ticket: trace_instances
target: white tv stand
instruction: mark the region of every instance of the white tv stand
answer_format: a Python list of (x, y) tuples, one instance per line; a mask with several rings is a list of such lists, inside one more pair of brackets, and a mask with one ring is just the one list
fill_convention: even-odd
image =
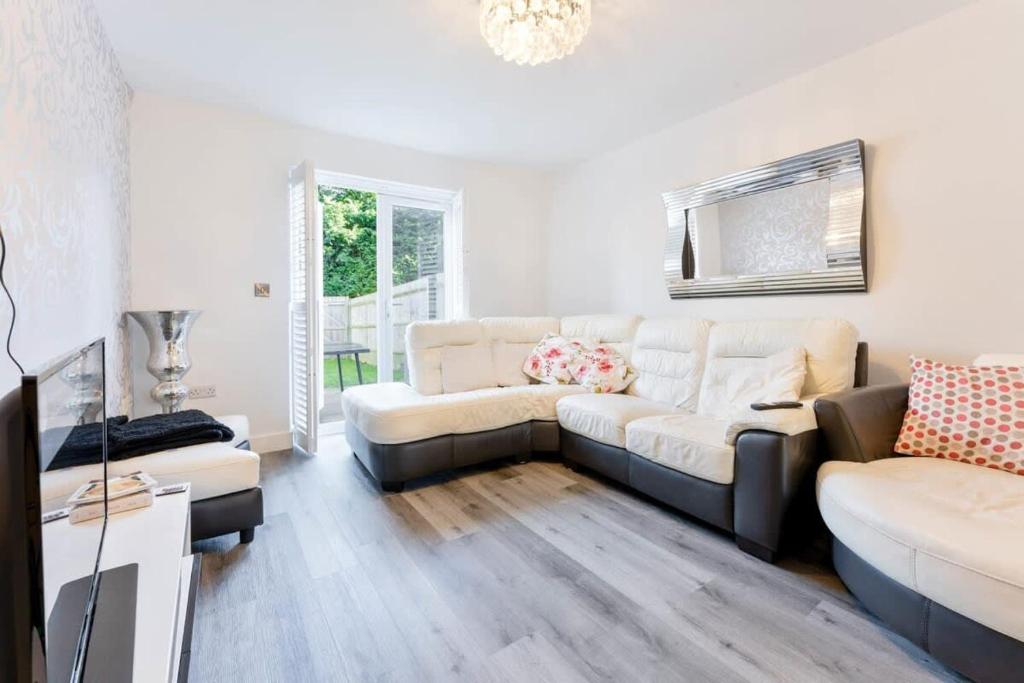
[[(139, 683), (178, 681), (187, 681), (190, 648), (191, 622), (198, 582), (200, 556), (191, 554), (190, 491), (155, 497), (153, 506), (109, 516), (100, 563), (101, 571), (131, 564), (138, 564), (138, 577), (132, 682)], [(95, 535), (101, 519), (73, 525), (66, 518), (43, 524), (44, 567), (46, 613), (49, 618), (61, 586), (91, 573), (95, 550)], [(93, 665), (87, 661), (85, 681), (97, 680), (89, 675)]]

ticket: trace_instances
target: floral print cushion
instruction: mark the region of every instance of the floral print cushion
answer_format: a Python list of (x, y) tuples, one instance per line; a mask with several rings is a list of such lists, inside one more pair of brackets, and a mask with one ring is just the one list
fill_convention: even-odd
[(525, 360), (523, 368), (523, 372), (530, 377), (546, 384), (569, 384), (573, 382), (573, 377), (570, 367), (576, 360), (577, 355), (586, 348), (581, 341), (567, 339), (559, 335), (548, 333), (537, 345)]
[(577, 383), (595, 393), (617, 393), (625, 390), (636, 378), (636, 374), (623, 357), (614, 349), (606, 345), (598, 345), (591, 349), (584, 349), (579, 353), (570, 368), (573, 378)]

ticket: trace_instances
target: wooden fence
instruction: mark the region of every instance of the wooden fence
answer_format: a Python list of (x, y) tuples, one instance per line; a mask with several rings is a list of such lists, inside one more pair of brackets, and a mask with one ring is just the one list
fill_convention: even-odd
[[(322, 314), (324, 342), (352, 342), (361, 344), (371, 349), (371, 353), (362, 355), (363, 362), (373, 365), (377, 365), (377, 293), (372, 293), (358, 297), (325, 297)], [(392, 332), (393, 348), (396, 354), (396, 369), (400, 370), (399, 363), (404, 364), (405, 342), (405, 328), (413, 321), (444, 318), (444, 275), (440, 274), (426, 276), (404, 284), (394, 286), (392, 294)]]

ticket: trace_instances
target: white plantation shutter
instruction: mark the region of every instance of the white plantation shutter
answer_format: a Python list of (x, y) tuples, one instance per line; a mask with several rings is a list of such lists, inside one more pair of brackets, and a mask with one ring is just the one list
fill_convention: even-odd
[(317, 285), (318, 280), (317, 241), (316, 184), (313, 165), (307, 161), (291, 170), (289, 184), (291, 281), (290, 288), (291, 419), (294, 445), (308, 453), (315, 453), (317, 449), (318, 405), (317, 395), (320, 371), (318, 323), (319, 311)]

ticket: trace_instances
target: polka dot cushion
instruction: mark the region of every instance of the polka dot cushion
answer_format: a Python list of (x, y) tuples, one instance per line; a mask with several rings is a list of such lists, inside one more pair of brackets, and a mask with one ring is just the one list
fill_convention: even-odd
[(908, 407), (895, 449), (898, 454), (944, 458), (1024, 475), (1024, 367), (978, 367), (950, 365), (912, 357), (912, 372)]

